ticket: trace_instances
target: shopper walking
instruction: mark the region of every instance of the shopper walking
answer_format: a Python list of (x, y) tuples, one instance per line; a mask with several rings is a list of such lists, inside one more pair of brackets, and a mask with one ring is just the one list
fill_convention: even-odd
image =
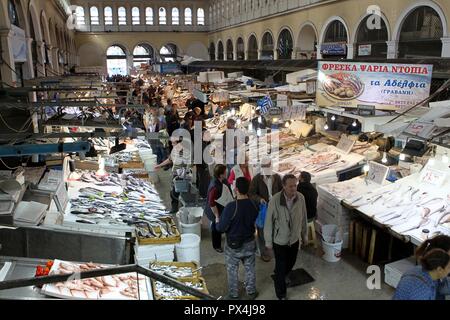
[(226, 179), (227, 175), (227, 170), (226, 166), (219, 164), (214, 169), (214, 177), (210, 184), (209, 189), (208, 187), (207, 202), (205, 208), (205, 214), (211, 222), (212, 244), (214, 249), (219, 253), (223, 253), (222, 244), (222, 233), (217, 230), (216, 225), (216, 221), (219, 220), (225, 206), (232, 200), (229, 196), (227, 200), (226, 194), (230, 195), (232, 194), (231, 189)]
[(245, 269), (245, 285), (247, 294), (249, 299), (253, 300), (257, 298), (256, 283), (255, 258), (256, 251), (255, 232), (255, 221), (258, 215), (258, 210), (256, 205), (249, 199), (248, 194), (250, 184), (248, 180), (243, 177), (241, 177), (236, 180), (235, 192), (237, 196), (237, 200), (227, 205), (224, 210), (216, 226), (218, 231), (226, 233), (225, 260), (227, 269), (228, 285), (228, 298), (232, 300), (239, 300), (239, 267), (241, 260)]
[(275, 289), (278, 300), (287, 300), (286, 278), (292, 270), (295, 264), (300, 245), (308, 241), (307, 234), (307, 219), (306, 206), (304, 198), (297, 190), (297, 178), (293, 175), (287, 175), (282, 179), (283, 191), (273, 196), (269, 203), (264, 229), (264, 235), (266, 242), (267, 250), (273, 250), (275, 257)]
[(267, 206), (272, 196), (282, 191), (283, 189), (281, 177), (277, 174), (273, 174), (272, 169), (272, 163), (270, 158), (268, 157), (261, 160), (261, 172), (254, 177), (250, 185), (249, 195), (252, 200), (260, 206), (260, 213), (261, 217), (258, 217), (257, 228), (257, 239), (258, 249), (262, 260), (269, 263), (271, 260), (271, 255), (266, 249), (266, 245), (264, 235), (265, 211), (266, 213)]
[(306, 172), (301, 172), (297, 189), (298, 193), (299, 192), (304, 196), (307, 210), (308, 223), (313, 222), (317, 215), (317, 205), (318, 193), (316, 189), (311, 182), (312, 177), (310, 173)]

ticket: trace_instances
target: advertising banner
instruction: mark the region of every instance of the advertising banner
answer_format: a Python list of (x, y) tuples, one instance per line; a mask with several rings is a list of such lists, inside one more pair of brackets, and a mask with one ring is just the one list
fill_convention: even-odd
[(405, 107), (412, 106), (427, 98), (430, 93), (433, 65), (422, 65), (371, 63), (337, 62), (319, 62), (318, 71), (317, 105), (321, 107), (349, 107), (356, 108), (360, 105), (373, 105), (376, 109), (385, 110), (397, 110)]

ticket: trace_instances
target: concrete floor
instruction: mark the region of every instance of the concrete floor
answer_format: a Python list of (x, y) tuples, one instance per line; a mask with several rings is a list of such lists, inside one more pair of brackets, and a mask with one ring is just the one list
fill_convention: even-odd
[[(380, 290), (369, 290), (366, 285), (368, 277), (366, 270), (368, 265), (352, 254), (344, 251), (342, 261), (335, 263), (330, 263), (323, 260), (320, 255), (320, 249), (309, 248), (300, 252), (294, 269), (303, 268), (316, 280), (311, 284), (288, 289), (288, 299), (293, 300), (387, 300), (392, 298), (395, 290), (383, 283), (384, 277), (382, 275), (382, 285)], [(224, 255), (218, 253), (212, 249), (209, 230), (205, 227), (202, 231), (201, 256), (201, 264), (204, 268), (203, 275), (206, 280), (210, 293), (218, 297), (227, 295), (227, 279), (224, 259)], [(256, 272), (257, 276), (257, 288), (260, 300), (274, 300), (276, 297), (271, 277), (274, 269), (274, 261), (267, 263), (257, 258)], [(160, 179), (157, 187), (165, 203), (170, 207), (170, 172), (160, 171), (158, 175)], [(244, 279), (242, 266), (240, 280)], [(245, 300), (245, 293), (240, 296)]]

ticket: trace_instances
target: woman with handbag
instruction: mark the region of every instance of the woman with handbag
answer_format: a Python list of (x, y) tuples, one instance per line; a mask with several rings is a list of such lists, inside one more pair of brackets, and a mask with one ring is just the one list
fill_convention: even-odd
[(223, 253), (222, 244), (222, 233), (217, 230), (216, 224), (219, 220), (223, 210), (227, 204), (233, 200), (231, 189), (227, 181), (227, 170), (226, 166), (220, 164), (215, 166), (214, 171), (214, 177), (209, 186), (207, 196), (207, 202), (205, 208), (205, 214), (211, 222), (212, 242), (213, 248), (219, 253)]

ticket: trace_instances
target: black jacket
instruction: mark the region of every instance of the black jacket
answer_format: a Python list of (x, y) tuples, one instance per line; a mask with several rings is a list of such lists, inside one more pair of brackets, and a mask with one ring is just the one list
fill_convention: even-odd
[(302, 182), (300, 182), (297, 189), (300, 193), (304, 196), (307, 210), (307, 214), (308, 220), (310, 220), (316, 218), (317, 214), (317, 205), (318, 193), (314, 186), (310, 183)]

